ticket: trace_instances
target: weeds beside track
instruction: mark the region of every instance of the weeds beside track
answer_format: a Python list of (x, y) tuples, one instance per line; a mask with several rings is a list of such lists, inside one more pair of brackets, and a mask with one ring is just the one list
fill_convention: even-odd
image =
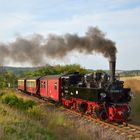
[[(59, 107), (57, 107), (58, 110), (60, 110), (66, 114), (66, 116), (73, 118), (76, 117), (74, 118), (81, 119), (84, 123), (84, 121), (87, 122), (93, 122), (93, 123), (106, 129), (109, 129), (118, 134), (123, 135), (128, 138), (130, 138), (140, 140), (140, 127), (135, 125), (129, 124), (127, 126), (123, 125), (121, 125), (114, 123), (109, 123), (98, 120), (95, 119), (82, 114), (81, 116), (81, 114), (76, 112), (72, 110), (70, 110), (61, 106)], [(42, 103), (40, 104), (46, 103), (46, 100), (39, 98), (34, 97), (36, 96), (31, 96), (27, 94), (22, 94), (22, 93), (17, 95), (27, 97), (33, 98), (36, 102)], [(55, 108), (56, 108), (56, 106), (56, 105), (47, 101), (47, 105), (52, 107)]]

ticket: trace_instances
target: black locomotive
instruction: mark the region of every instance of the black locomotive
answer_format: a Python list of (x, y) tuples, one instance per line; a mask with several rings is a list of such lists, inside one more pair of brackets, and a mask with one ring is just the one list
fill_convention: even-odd
[(110, 64), (110, 75), (109, 75), (105, 73), (96, 73), (95, 75), (91, 74), (85, 75), (81, 75), (77, 73), (69, 75), (62, 76), (62, 93), (61, 93), (64, 105), (69, 108), (73, 108), (75, 111), (79, 111), (85, 113), (86, 113), (91, 116), (95, 116), (100, 119), (119, 122), (125, 122), (129, 118), (131, 111), (129, 104), (128, 104), (131, 100), (131, 92), (130, 88), (124, 88), (124, 82), (116, 79), (115, 76), (115, 62), (111, 61)]

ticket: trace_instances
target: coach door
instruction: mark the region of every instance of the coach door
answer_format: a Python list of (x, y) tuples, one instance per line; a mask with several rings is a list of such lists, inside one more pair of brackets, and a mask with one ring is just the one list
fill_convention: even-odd
[(52, 99), (53, 100), (58, 101), (59, 99), (59, 80), (57, 79), (49, 79), (48, 82), (48, 95), (47, 93), (48, 98)]

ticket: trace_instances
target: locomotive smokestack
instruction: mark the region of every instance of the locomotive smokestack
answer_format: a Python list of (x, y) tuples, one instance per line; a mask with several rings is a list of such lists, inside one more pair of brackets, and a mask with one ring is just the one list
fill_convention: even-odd
[(115, 80), (115, 73), (116, 61), (115, 60), (111, 60), (110, 62), (109, 60), (110, 73), (111, 82), (114, 82)]

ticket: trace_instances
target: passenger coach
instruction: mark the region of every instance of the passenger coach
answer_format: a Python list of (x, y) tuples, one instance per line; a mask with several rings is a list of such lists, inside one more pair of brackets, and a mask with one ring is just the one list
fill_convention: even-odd
[(22, 91), (26, 91), (26, 79), (24, 78), (20, 79), (18, 79), (18, 90)]
[(58, 101), (60, 100), (61, 84), (61, 75), (47, 75), (49, 76), (45, 76), (40, 79), (40, 93), (41, 97), (45, 97), (51, 100)]
[(37, 94), (35, 95), (39, 94), (40, 86), (40, 85), (39, 81), (40, 77), (33, 77), (35, 78), (30, 78), (26, 79), (26, 92), (33, 94)]

